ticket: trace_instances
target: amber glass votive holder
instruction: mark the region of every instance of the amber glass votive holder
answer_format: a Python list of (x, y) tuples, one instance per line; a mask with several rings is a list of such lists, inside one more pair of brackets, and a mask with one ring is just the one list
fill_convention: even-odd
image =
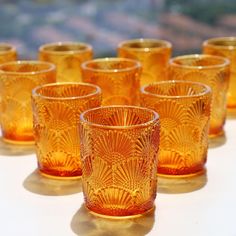
[(159, 117), (157, 113), (151, 110), (144, 108), (132, 106), (107, 106), (88, 110), (81, 114), (80, 134), (81, 138), (82, 178), (82, 183), (85, 202), (86, 207), (93, 213), (105, 217), (135, 217), (140, 216), (153, 209), (156, 195), (157, 179), (157, 159), (159, 144)]
[(227, 113), (232, 116), (236, 117), (236, 37), (221, 37), (217, 38), (212, 38), (204, 41), (203, 44), (203, 53), (213, 55), (222, 56), (228, 58), (230, 61), (230, 78), (229, 87), (227, 95)]
[(140, 82), (141, 86), (147, 84), (148, 84), (162, 80), (165, 80), (167, 75), (167, 68), (168, 62), (171, 56), (172, 50), (172, 44), (168, 41), (157, 39), (141, 38), (139, 39), (132, 39), (124, 41), (119, 43), (117, 51), (118, 51), (118, 56), (133, 59), (139, 60), (141, 63), (143, 68)]
[(144, 86), (141, 89), (141, 96), (140, 100), (142, 106), (155, 110), (160, 116), (161, 131), (160, 134), (160, 149), (158, 159), (157, 171), (159, 176), (183, 177), (199, 175), (205, 172), (204, 166), (207, 160), (208, 142), (208, 133), (212, 93), (210, 87), (200, 83), (185, 81), (163, 81)]
[(97, 85), (102, 89), (103, 97), (102, 101), (102, 105), (138, 105), (139, 103), (140, 76), (141, 72), (141, 65), (138, 61), (124, 58), (98, 58), (82, 63), (81, 67), (82, 69), (82, 78), (84, 82), (91, 83)]
[(81, 69), (80, 67), (82, 62), (92, 59), (93, 55), (93, 49), (91, 45), (86, 43), (78, 42), (57, 42), (41, 45), (39, 49), (39, 60), (46, 61), (50, 62), (55, 64), (57, 68), (57, 82), (82, 82), (81, 75)]
[(73, 178), (77, 178), (81, 176), (81, 167), (79, 141), (79, 124), (80, 114), (84, 111), (101, 105), (101, 91), (99, 87), (93, 85), (73, 82), (65, 82), (63, 83), (58, 83), (46, 84), (35, 88), (32, 93), (33, 118), (34, 124), (34, 130), (36, 146), (36, 151), (38, 163), (38, 168), (41, 173), (47, 177), (68, 179)]
[(56, 78), (55, 69), (55, 65), (47, 62), (35, 61), (14, 61), (6, 63), (0, 65), (0, 105), (1, 113), (0, 113), (2, 133), (3, 139), (4, 141), (16, 144), (30, 144), (34, 143), (33, 126), (31, 103), (31, 95), (32, 89), (39, 85), (47, 83), (55, 82)]
[(210, 121), (209, 138), (213, 139), (224, 135), (224, 126), (226, 117), (227, 107), (227, 93), (229, 85), (229, 75), (230, 63), (228, 59), (222, 57), (210, 55), (198, 54), (191, 55), (178, 56), (170, 60), (169, 67), (169, 80), (183, 80), (199, 82), (203, 83), (211, 87), (213, 96), (212, 99), (211, 117)]
[(13, 45), (6, 43), (0, 43), (0, 64), (7, 62), (14, 61), (18, 60), (17, 59), (17, 53), (16, 49)]

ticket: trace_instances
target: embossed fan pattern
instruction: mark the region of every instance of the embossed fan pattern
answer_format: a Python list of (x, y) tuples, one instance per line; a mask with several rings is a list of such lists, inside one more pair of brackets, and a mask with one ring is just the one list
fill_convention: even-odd
[(80, 66), (82, 62), (92, 59), (93, 52), (91, 46), (87, 44), (83, 43), (77, 43), (54, 43), (42, 45), (39, 50), (39, 59), (43, 61), (47, 61), (53, 63), (57, 66), (57, 82), (77, 82), (82, 81), (81, 74)]
[(224, 58), (207, 55), (188, 55), (186, 56), (181, 56), (171, 59), (170, 66), (169, 75), (169, 79), (174, 80), (180, 80), (200, 82), (206, 84), (211, 87), (213, 96), (212, 99), (212, 109), (210, 123), (210, 127), (209, 131), (210, 137), (213, 137), (221, 135), (224, 133), (223, 127), (225, 122), (226, 116), (227, 93), (229, 84), (229, 64)]
[(103, 95), (102, 105), (138, 105), (139, 101), (139, 92), (140, 82), (141, 66), (139, 62), (133, 60), (118, 58), (108, 58), (104, 59), (95, 59), (82, 64), (82, 78), (84, 82), (91, 83), (97, 85), (102, 89)]
[(42, 173), (52, 176), (66, 177), (81, 176), (81, 167), (79, 142), (79, 131), (78, 126), (80, 113), (90, 108), (100, 106), (101, 100), (100, 90), (97, 90), (97, 86), (75, 83), (63, 83), (57, 85), (55, 84), (42, 86), (36, 90), (33, 94), (34, 126), (36, 142), (36, 148), (39, 168)]
[(160, 116), (161, 127), (160, 150), (158, 158), (158, 173), (166, 175), (184, 175), (193, 174), (202, 171), (207, 158), (208, 138), (208, 129), (210, 113), (211, 99), (211, 95), (210, 88), (199, 84), (188, 82), (174, 82), (168, 81), (166, 82), (153, 84), (143, 88), (141, 96), (141, 105), (155, 110)]
[(220, 56), (227, 58), (230, 60), (230, 71), (229, 88), (227, 94), (227, 107), (229, 112), (232, 109), (233, 112), (236, 108), (236, 38), (234, 37), (221, 37), (219, 38), (214, 38), (207, 40), (203, 43), (203, 52), (206, 54)]
[(166, 79), (168, 61), (170, 58), (172, 47), (170, 43), (166, 41), (161, 40), (149, 39), (133, 39), (127, 40), (119, 44), (118, 49), (118, 56), (121, 57), (139, 60), (142, 65), (142, 73), (140, 81), (141, 86), (158, 81)]
[[(156, 193), (156, 174), (157, 156), (159, 141), (159, 124), (158, 119), (154, 120), (153, 113), (145, 109), (140, 108), (105, 107), (107, 108), (98, 109), (85, 113), (81, 128), (81, 154), (83, 166), (83, 190), (87, 207), (96, 213), (113, 216), (126, 216), (140, 214), (152, 208)], [(93, 124), (100, 124), (97, 126)]]
[(31, 92), (36, 86), (47, 83), (55, 82), (55, 68), (52, 64), (37, 62), (23, 61), (21, 62), (13, 62), (5, 64), (2, 64), (0, 69), (3, 71), (0, 75), (1, 81), (0, 91), (1, 109), (1, 121), (3, 136), (6, 141), (13, 142), (34, 142), (33, 127), (32, 113), (31, 102)]

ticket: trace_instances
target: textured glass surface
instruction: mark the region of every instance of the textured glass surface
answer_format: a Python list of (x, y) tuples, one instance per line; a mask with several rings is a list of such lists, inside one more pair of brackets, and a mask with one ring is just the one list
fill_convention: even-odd
[(74, 83), (63, 83), (59, 84), (55, 84), (45, 85), (34, 90), (32, 94), (33, 114), (37, 157), (39, 170), (43, 173), (49, 176), (62, 177), (66, 177), (81, 176), (81, 167), (79, 142), (79, 131), (78, 129), (79, 117), (82, 112), (90, 108), (100, 106), (101, 100), (101, 93), (99, 88), (93, 85)]
[(203, 171), (207, 156), (208, 144), (208, 131), (210, 114), (211, 98), (211, 89), (206, 85), (184, 81), (166, 81), (144, 86), (141, 91), (141, 105), (154, 110), (160, 115), (161, 130), (160, 139), (160, 150), (158, 160), (158, 174), (169, 175), (193, 175)]
[(229, 76), (230, 71), (229, 62), (227, 59), (220, 57), (208, 55), (199, 55), (191, 55), (181, 56), (174, 58), (170, 59), (169, 76), (169, 80), (185, 80), (199, 82), (203, 83), (211, 87), (213, 95), (212, 102), (212, 107), (210, 125), (209, 134), (211, 138), (215, 137), (220, 136), (224, 134), (224, 125), (226, 116), (227, 94), (228, 89), (229, 85)]
[(149, 109), (125, 106), (121, 107), (114, 106), (95, 109), (85, 112), (81, 118), (81, 152), (83, 171), (82, 181), (85, 200), (86, 205), (88, 209), (99, 214), (113, 216), (130, 216), (142, 214), (147, 211), (153, 208), (154, 200), (156, 196), (156, 186), (157, 156), (159, 144), (159, 119), (157, 114)]
[(1, 117), (2, 134), (5, 141), (14, 142), (16, 143), (34, 141), (33, 130), (32, 112), (31, 105), (31, 93), (32, 89), (39, 85), (52, 82), (55, 82), (56, 77), (55, 72), (55, 66), (50, 63), (45, 62), (33, 61), (20, 61), (16, 62), (11, 62), (0, 65), (0, 83)]
[(121, 42), (118, 46), (118, 56), (133, 59), (139, 60), (141, 62), (143, 70), (142, 71), (141, 80), (140, 84), (143, 85), (148, 84), (166, 79), (167, 67), (168, 62), (170, 58), (172, 50), (172, 46), (171, 43), (166, 41), (153, 39), (132, 39), (134, 40), (129, 40)]
[(98, 85), (102, 90), (103, 96), (102, 105), (138, 105), (139, 101), (140, 76), (141, 72), (141, 66), (139, 61), (122, 58), (102, 58), (100, 59), (96, 59), (86, 62), (82, 64), (82, 78), (84, 82), (86, 82)]
[(39, 59), (43, 61), (47, 61), (53, 63), (57, 66), (57, 82), (78, 82), (82, 81), (81, 76), (81, 71), (80, 66), (82, 62), (92, 59), (93, 53), (93, 49), (89, 44), (72, 42), (62, 42), (64, 43), (57, 42), (59, 43), (54, 43), (42, 45), (39, 49)]
[(227, 95), (227, 107), (228, 107), (230, 111), (231, 109), (235, 110), (236, 108), (236, 38), (234, 37), (227, 37), (223, 38), (215, 38), (204, 41), (203, 46), (203, 53), (208, 54), (226, 57), (230, 60), (230, 76), (229, 89)]
[(11, 61), (15, 61), (17, 59), (17, 55), (16, 48), (13, 46), (9, 44), (4, 43), (0, 43), (0, 64)]

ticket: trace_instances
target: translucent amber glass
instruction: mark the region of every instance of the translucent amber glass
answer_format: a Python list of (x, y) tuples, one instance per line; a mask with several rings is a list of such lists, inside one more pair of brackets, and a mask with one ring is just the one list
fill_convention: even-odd
[(38, 161), (38, 165), (40, 172), (50, 177), (74, 177), (81, 176), (81, 168), (78, 126), (80, 113), (90, 108), (100, 106), (101, 102), (101, 91), (97, 86), (79, 83), (60, 83), (56, 84), (48, 84), (35, 88), (32, 93), (33, 116), (34, 122), (34, 129), (36, 145), (36, 150)]
[(43, 61), (47, 61), (53, 63), (57, 66), (57, 81), (60, 82), (78, 82), (82, 81), (81, 76), (81, 71), (80, 66), (82, 62), (92, 59), (93, 55), (93, 50), (91, 45), (79, 42), (58, 42), (49, 44), (42, 45), (39, 49), (39, 59)]
[(159, 119), (157, 113), (151, 110), (143, 108), (128, 106), (108, 106), (87, 111), (81, 115), (81, 124), (80, 128), (82, 168), (83, 172), (82, 181), (85, 203), (88, 209), (99, 214), (116, 217), (123, 216), (133, 216), (142, 214), (153, 208), (156, 195), (156, 189), (157, 179), (156, 175), (157, 169), (157, 156), (159, 144)]
[(128, 58), (139, 60), (141, 62), (143, 69), (141, 79), (141, 85), (143, 85), (166, 79), (167, 65), (171, 55), (172, 50), (172, 46), (170, 42), (162, 40), (153, 39), (149, 39), (134, 39), (128, 40), (121, 42), (118, 46), (118, 56)]
[(236, 37), (224, 37), (222, 38), (214, 38), (204, 41), (203, 46), (203, 53), (208, 54), (226, 57), (230, 60), (230, 78), (229, 89), (227, 95), (227, 106), (229, 110), (236, 110)]
[(203, 84), (185, 81), (166, 81), (164, 82), (159, 82), (142, 87), (141, 92), (141, 105), (154, 110), (160, 115), (161, 130), (160, 139), (160, 149), (158, 159), (158, 174), (179, 176), (190, 175), (195, 175), (201, 173), (204, 169), (204, 165), (207, 159), (208, 141), (208, 131), (210, 114), (211, 98), (211, 88)]
[(55, 82), (56, 77), (55, 72), (55, 66), (51, 63), (36, 61), (14, 61), (16, 62), (11, 62), (0, 65), (0, 95), (1, 107), (0, 105), (1, 113), (1, 118), (2, 134), (5, 141), (16, 143), (26, 143), (34, 141), (33, 130), (32, 114), (31, 103), (31, 93), (32, 89), (39, 85), (47, 83)]
[(82, 64), (82, 78), (84, 82), (95, 84), (99, 86), (102, 90), (103, 96), (102, 105), (137, 105), (139, 102), (140, 76), (141, 72), (141, 66), (138, 61), (122, 58), (102, 58), (89, 61)]
[(11, 61), (15, 61), (17, 59), (17, 55), (16, 48), (13, 46), (9, 44), (5, 43), (0, 43), (0, 64)]
[(199, 82), (203, 83), (211, 87), (213, 95), (212, 102), (212, 108), (209, 134), (211, 138), (223, 135), (224, 133), (224, 125), (226, 116), (226, 112), (227, 94), (229, 83), (229, 66), (230, 64), (228, 59), (221, 57), (209, 55), (199, 55), (190, 55), (175, 57), (170, 60), (169, 73), (169, 80), (185, 80)]

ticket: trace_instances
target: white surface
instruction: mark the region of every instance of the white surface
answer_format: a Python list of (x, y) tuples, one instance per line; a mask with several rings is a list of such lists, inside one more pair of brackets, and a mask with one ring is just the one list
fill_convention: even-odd
[(18, 155), (12, 154), (20, 151), (14, 149), (10, 151), (1, 147), (0, 152), (0, 189), (1, 193), (0, 198), (0, 235), (49, 236), (92, 235), (131, 235), (180, 236), (236, 236), (236, 147), (236, 120), (227, 120), (225, 129), (227, 139), (225, 144), (219, 147), (209, 149), (208, 156), (206, 182), (204, 186), (197, 190), (184, 193), (163, 193), (157, 192), (156, 207), (154, 217), (148, 216), (141, 219), (122, 221), (110, 221), (94, 217), (87, 213), (83, 206), (83, 198), (81, 190), (81, 184), (79, 181), (69, 182), (61, 182), (54, 180), (49, 180), (38, 175), (36, 171), (36, 158), (34, 154)]

